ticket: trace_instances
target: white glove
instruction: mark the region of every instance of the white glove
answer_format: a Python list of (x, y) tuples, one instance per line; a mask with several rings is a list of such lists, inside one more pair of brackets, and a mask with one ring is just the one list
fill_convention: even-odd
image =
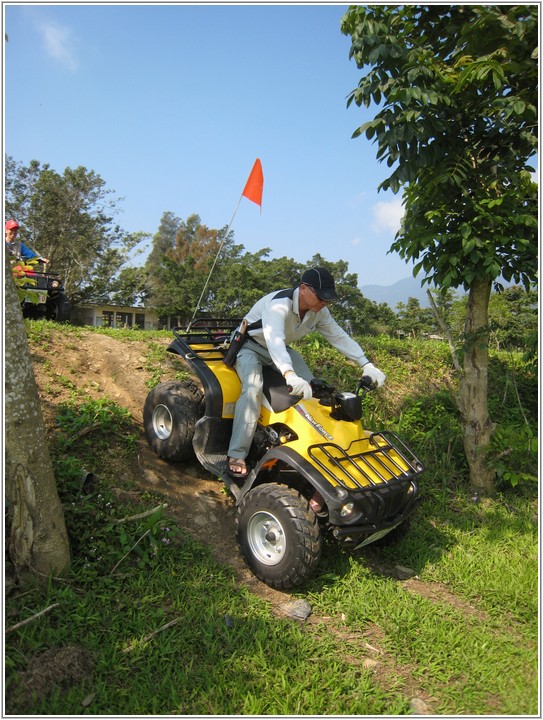
[(287, 384), (291, 389), (290, 394), (302, 397), (309, 400), (312, 396), (312, 390), (310, 384), (305, 380), (297, 375), (292, 371), (285, 373), (285, 379)]
[(386, 377), (386, 376), (382, 371), (377, 368), (370, 362), (363, 366), (363, 376), (368, 376), (371, 380), (373, 385), (377, 387), (383, 387)]

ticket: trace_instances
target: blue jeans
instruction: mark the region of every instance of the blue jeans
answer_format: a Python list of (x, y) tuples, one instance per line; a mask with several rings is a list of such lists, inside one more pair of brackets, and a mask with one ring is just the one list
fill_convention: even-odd
[[(263, 380), (262, 367), (274, 364), (267, 349), (252, 339), (248, 339), (239, 351), (235, 365), (235, 369), (241, 381), (241, 394), (236, 404), (233, 423), (233, 429), (228, 452), (229, 457), (239, 459), (247, 458), (256, 429), (261, 407), (263, 394)], [(293, 369), (296, 374), (308, 381), (314, 377), (301, 355), (291, 348), (287, 348), (292, 361)]]

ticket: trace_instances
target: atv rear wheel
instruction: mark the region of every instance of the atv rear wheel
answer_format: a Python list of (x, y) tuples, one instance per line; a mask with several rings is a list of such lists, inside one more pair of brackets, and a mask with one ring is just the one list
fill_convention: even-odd
[(203, 413), (202, 395), (197, 386), (189, 382), (168, 381), (157, 385), (147, 396), (144, 407), (143, 416), (145, 435), (151, 447), (158, 456), (165, 460), (173, 462), (191, 459), (194, 455), (192, 443), (196, 423)]
[(308, 500), (295, 490), (284, 485), (270, 484), (263, 484), (250, 491), (243, 499), (238, 509), (236, 520), (236, 535), (240, 550), (249, 567), (258, 578), (272, 587), (280, 589), (289, 589), (300, 585), (307, 580), (317, 566), (320, 559), (322, 542), (321, 533), (316, 516), (310, 508)]

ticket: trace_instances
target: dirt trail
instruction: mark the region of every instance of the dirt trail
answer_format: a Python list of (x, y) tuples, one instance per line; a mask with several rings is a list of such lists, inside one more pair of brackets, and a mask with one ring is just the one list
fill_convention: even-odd
[[(71, 385), (86, 393), (91, 400), (106, 396), (129, 410), (140, 430), (136, 463), (124, 469), (125, 479), (130, 480), (140, 489), (160, 493), (168, 504), (167, 512), (174, 517), (179, 526), (210, 547), (216, 559), (231, 566), (240, 580), (260, 596), (265, 598), (276, 606), (289, 599), (289, 595), (274, 590), (257, 580), (247, 568), (238, 552), (234, 524), (235, 509), (233, 501), (224, 490), (222, 484), (196, 462), (169, 464), (157, 457), (150, 448), (144, 437), (142, 419), (143, 406), (149, 390), (147, 383), (151, 374), (147, 367), (149, 347), (145, 340), (122, 341), (99, 333), (81, 331), (79, 338), (55, 332), (48, 344), (30, 344), (35, 374), (46, 424), (52, 424), (59, 404), (67, 399), (72, 391)], [(162, 380), (174, 379), (175, 373), (182, 361), (174, 356), (165, 365)], [(119, 495), (126, 498), (129, 493), (119, 490)], [(166, 337), (162, 343), (166, 347), (170, 341)]]
[[(122, 340), (83, 330), (74, 335), (53, 331), (49, 342), (30, 343), (35, 373), (46, 425), (53, 427), (60, 403), (68, 399), (76, 389), (87, 394), (90, 399), (110, 398), (129, 411), (140, 429), (137, 458), (131, 465), (120, 468), (120, 483), (134, 488), (129, 491), (118, 488), (118, 494), (121, 499), (139, 495), (142, 491), (153, 491), (160, 494), (168, 504), (167, 511), (183, 529), (210, 548), (215, 558), (233, 569), (239, 582), (249, 588), (256, 595), (268, 601), (273, 612), (284, 617), (284, 608), (292, 599), (289, 594), (274, 590), (258, 580), (248, 569), (240, 556), (235, 538), (235, 505), (221, 483), (196, 462), (168, 464), (155, 455), (145, 440), (142, 419), (143, 406), (149, 390), (147, 383), (150, 377), (148, 341), (142, 339)], [(420, 715), (430, 714), (433, 700), (409, 680), (409, 669), (400, 667), (379, 648), (379, 629), (370, 628), (366, 633), (350, 636), (354, 644), (352, 654), (345, 656), (345, 661), (377, 670), (386, 668), (394, 677), (403, 676), (414, 702), (413, 711)], [(344, 652), (342, 641), (345, 629), (341, 618), (324, 617), (313, 614), (308, 619), (308, 629), (312, 627), (319, 633), (323, 627), (338, 641), (338, 652)], [(406, 590), (434, 599), (458, 604), (448, 590), (412, 579), (404, 585)], [(162, 366), (162, 381), (173, 379), (183, 362), (175, 356), (169, 356)], [(401, 579), (394, 567), (385, 567), (373, 561), (372, 566), (376, 572)], [(160, 343), (166, 347), (171, 340), (164, 338)]]

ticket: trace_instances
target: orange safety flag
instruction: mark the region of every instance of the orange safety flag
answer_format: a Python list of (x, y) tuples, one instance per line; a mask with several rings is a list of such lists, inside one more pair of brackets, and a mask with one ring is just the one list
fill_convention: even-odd
[(260, 159), (257, 158), (252, 169), (244, 189), (242, 195), (246, 197), (251, 201), (257, 204), (262, 208), (262, 198), (264, 181), (262, 167)]

